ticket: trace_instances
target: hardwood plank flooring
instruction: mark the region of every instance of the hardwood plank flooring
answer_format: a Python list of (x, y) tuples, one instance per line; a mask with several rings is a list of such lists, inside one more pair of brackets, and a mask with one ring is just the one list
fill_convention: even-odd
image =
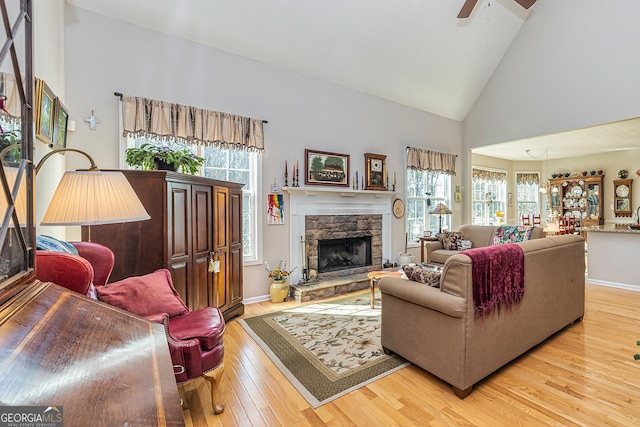
[[(583, 322), (570, 326), (476, 385), (472, 394), (464, 400), (456, 398), (449, 385), (419, 368), (412, 365), (315, 409), (309, 405), (235, 320), (228, 322), (225, 338), (225, 372), (220, 389), (226, 408), (223, 414), (214, 416), (206, 383), (201, 378), (180, 386), (186, 426), (493, 426), (640, 426), (640, 361), (633, 360), (633, 355), (640, 352), (636, 343), (640, 338), (640, 292), (586, 284), (586, 310)], [(244, 318), (299, 305), (293, 301), (277, 304), (266, 302), (246, 306)]]

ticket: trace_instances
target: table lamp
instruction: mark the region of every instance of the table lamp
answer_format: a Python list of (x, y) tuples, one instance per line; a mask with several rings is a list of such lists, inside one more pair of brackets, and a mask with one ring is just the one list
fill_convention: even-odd
[(442, 215), (448, 214), (452, 214), (452, 212), (446, 205), (442, 203), (438, 203), (433, 209), (428, 212), (431, 214), (435, 214), (439, 215), (439, 230), (438, 234), (442, 233)]

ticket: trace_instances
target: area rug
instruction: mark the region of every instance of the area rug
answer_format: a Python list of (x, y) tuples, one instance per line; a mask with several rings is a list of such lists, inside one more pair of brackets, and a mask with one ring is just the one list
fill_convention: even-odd
[(380, 308), (371, 309), (369, 295), (364, 294), (323, 302), (319, 302), (241, 320), (241, 324), (287, 378), (315, 409), (324, 404), (408, 365), (405, 360), (395, 355), (384, 355), (380, 342)]

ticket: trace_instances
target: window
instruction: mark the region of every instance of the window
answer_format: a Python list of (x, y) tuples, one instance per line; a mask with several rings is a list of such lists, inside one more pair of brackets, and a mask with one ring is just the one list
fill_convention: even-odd
[[(145, 142), (161, 146), (167, 146), (173, 149), (178, 148), (187, 148), (191, 150), (197, 155), (205, 158), (202, 176), (219, 180), (243, 183), (243, 208), (242, 219), (243, 241), (243, 254), (245, 263), (255, 262), (259, 261), (258, 238), (259, 211), (257, 207), (258, 194), (259, 154), (255, 152), (220, 148), (208, 146), (198, 146), (167, 141), (160, 141), (143, 138), (135, 138), (125, 137), (125, 149), (131, 147), (138, 147)], [(128, 167), (125, 163), (124, 167)]]
[[(439, 229), (439, 215), (432, 215), (428, 212), (435, 207), (438, 203), (442, 203), (451, 208), (451, 175), (439, 173), (431, 171), (423, 171), (411, 169), (407, 169), (407, 204), (406, 215), (408, 239), (411, 241), (417, 241), (422, 235), (423, 231), (428, 230), (437, 232)], [(450, 228), (451, 222), (451, 215), (442, 215), (442, 224), (443, 228)]]
[[(506, 221), (505, 213), (506, 203), (506, 195), (507, 173), (503, 171), (475, 168), (472, 169), (472, 224), (477, 225), (493, 225), (498, 223), (500, 219)], [(499, 212), (502, 213), (502, 217), (495, 215)]]
[(535, 172), (516, 172), (516, 202), (517, 210), (516, 217), (518, 221), (524, 216), (527, 217), (531, 217), (540, 213), (539, 204), (539, 181), (540, 183), (539, 173)]

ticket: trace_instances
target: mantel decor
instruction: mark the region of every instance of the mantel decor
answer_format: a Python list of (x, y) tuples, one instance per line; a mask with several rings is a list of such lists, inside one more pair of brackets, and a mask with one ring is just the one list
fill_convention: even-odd
[(387, 174), (385, 162), (386, 160), (386, 155), (382, 155), (369, 153), (364, 153), (365, 163), (365, 189), (370, 190), (387, 190)]
[(305, 149), (305, 184), (310, 185), (328, 185), (349, 187), (349, 175), (350, 155)]

